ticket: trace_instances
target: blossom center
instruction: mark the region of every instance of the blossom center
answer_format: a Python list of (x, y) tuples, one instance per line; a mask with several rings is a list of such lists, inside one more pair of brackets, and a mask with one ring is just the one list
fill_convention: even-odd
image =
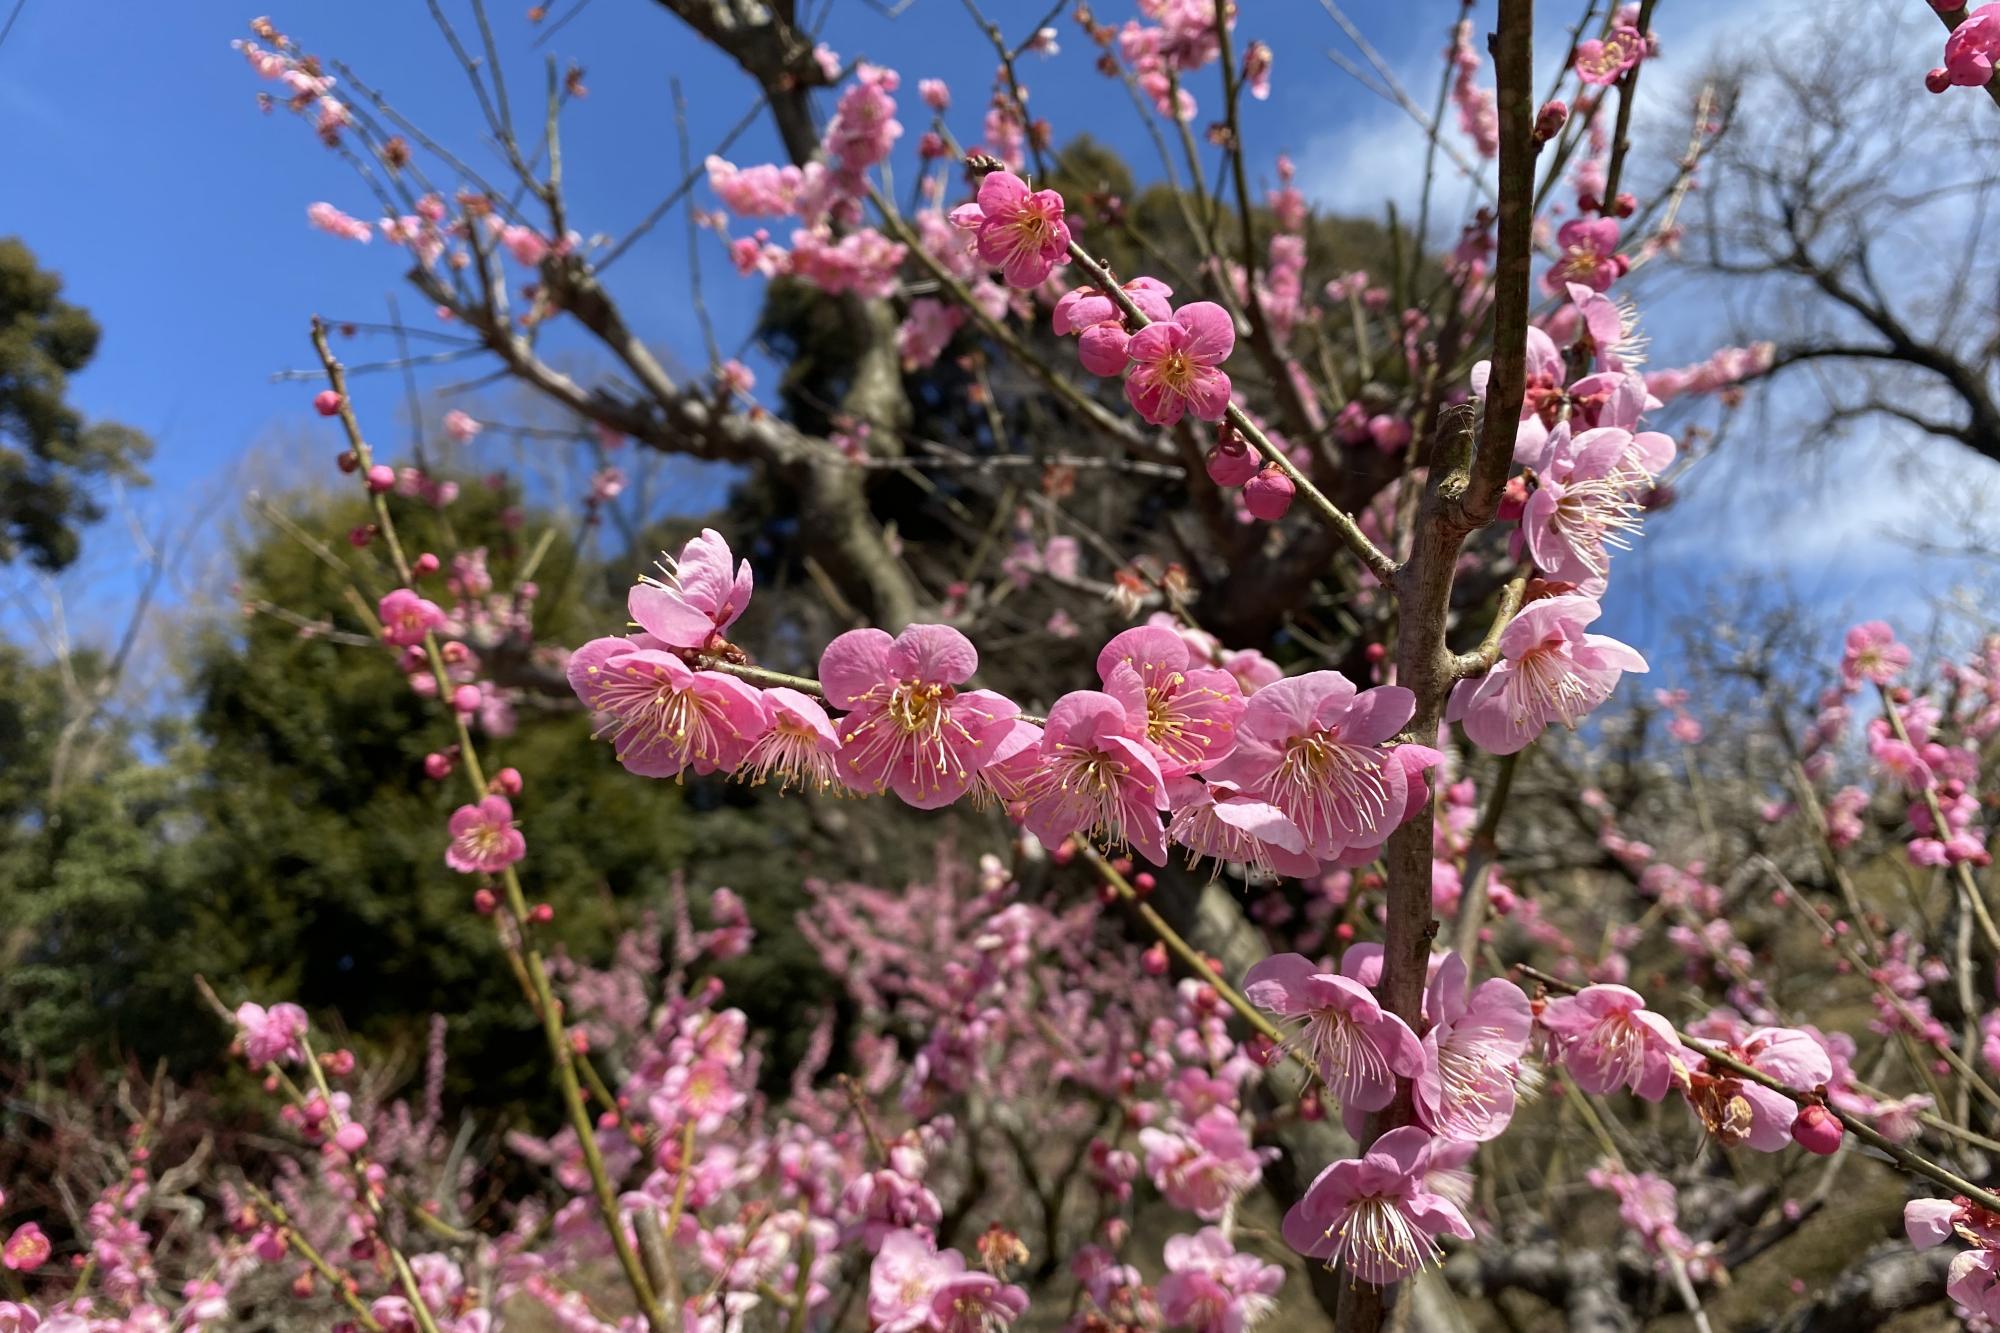
[[(1389, 787), (1383, 776), (1381, 755), (1374, 749), (1342, 743), (1336, 730), (1322, 730), (1292, 739), (1272, 781), (1273, 801), (1310, 832), (1346, 828), (1374, 827), (1388, 813)], [(1343, 812), (1353, 817), (1343, 821)]]
[(1430, 1236), (1415, 1225), (1397, 1198), (1375, 1194), (1355, 1201), (1329, 1233), (1337, 1242), (1329, 1259), (1330, 1263), (1345, 1259), (1356, 1277), (1379, 1285), (1439, 1262), (1442, 1252)]
[(1561, 641), (1552, 641), (1533, 648), (1516, 661), (1514, 676), (1518, 684), (1510, 713), (1515, 726), (1527, 726), (1552, 717), (1573, 730), (1594, 706), (1589, 691), (1576, 671)]
[(1185, 396), (1192, 391), (1197, 369), (1196, 363), (1185, 350), (1174, 349), (1167, 352), (1158, 363), (1157, 376), (1162, 385), (1175, 393)]

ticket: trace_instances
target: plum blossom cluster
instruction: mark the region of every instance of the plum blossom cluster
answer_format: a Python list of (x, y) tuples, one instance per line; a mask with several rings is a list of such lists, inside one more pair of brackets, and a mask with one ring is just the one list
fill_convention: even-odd
[(752, 576), (717, 534), (707, 530), (632, 591), (627, 605), (639, 632), (594, 640), (570, 656), (568, 677), (627, 769), (645, 777), (725, 773), (753, 782), (896, 796), (918, 809), (933, 809), (965, 799), (996, 802), (1052, 850), (1077, 837), (1165, 864), (1170, 842), (1191, 855), (1288, 875), (1315, 873), (1322, 864), (1372, 861), (1389, 834), (1430, 796), (1426, 775), (1441, 753), (1401, 739), (1414, 707), (1409, 691), (1391, 685), (1361, 690), (1338, 671), (1277, 678), (1255, 654), (1225, 655), (1208, 635), (1153, 622), (1116, 635), (1098, 656), (1099, 688), (1065, 693), (1039, 721), (999, 694), (971, 687), (979, 655), (965, 635), (946, 625), (916, 625), (895, 636), (874, 629), (852, 630), (830, 642), (821, 657), (817, 697), (787, 683), (761, 688), (731, 669), (740, 652), (722, 636), (748, 602)]
[[(517, 691), (494, 680), (489, 658), (512, 655), (538, 659), (548, 654), (535, 642), (533, 612), (541, 589), (531, 580), (519, 580), (511, 587), (497, 585), (486, 547), (454, 553), (448, 564), (432, 553), (420, 553), (410, 566), (414, 583), (431, 583), (435, 598), (412, 586), (395, 587), (378, 600), (376, 611), (382, 643), (396, 651), (398, 664), (416, 695), (443, 701), (488, 736), (505, 737), (514, 731)], [(449, 775), (456, 758), (451, 753), (441, 752), (427, 760), (426, 771), (434, 779)]]
[(1933, 7), (1942, 15), (1958, 17), (1944, 42), (1943, 64), (1926, 72), (1924, 83), (1929, 92), (1940, 93), (1951, 87), (1985, 87), (1994, 78), (1996, 59), (2000, 59), (2000, 5), (1984, 4), (1968, 11), (1963, 0), (1932, 0)]

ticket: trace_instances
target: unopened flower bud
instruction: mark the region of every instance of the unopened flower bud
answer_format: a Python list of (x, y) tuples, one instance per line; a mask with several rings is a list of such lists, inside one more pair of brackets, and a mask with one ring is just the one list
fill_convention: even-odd
[(1832, 1155), (1840, 1147), (1845, 1132), (1844, 1125), (1824, 1105), (1812, 1104), (1800, 1109), (1793, 1123), (1791, 1131), (1794, 1141), (1807, 1151), (1822, 1156)]
[(1286, 475), (1273, 465), (1262, 470), (1245, 484), (1242, 492), (1245, 506), (1252, 516), (1267, 522), (1275, 522), (1282, 519), (1289, 510), (1296, 491), (1294, 484)]
[(481, 700), (481, 693), (477, 686), (469, 684), (457, 686), (452, 695), (451, 702), (453, 709), (461, 714), (470, 715), (478, 710)]
[(497, 908), (497, 898), (491, 889), (485, 888), (480, 888), (473, 894), (473, 901), (476, 912), (482, 916), (490, 916)]
[(501, 769), (495, 776), (491, 785), (498, 793), (511, 797), (519, 795), (523, 788), (524, 781), (519, 771), (511, 766)]
[(359, 1151), (367, 1143), (368, 1135), (365, 1127), (350, 1120), (341, 1126), (334, 1136), (334, 1144), (343, 1151), (351, 1155)]
[(425, 576), (435, 572), (440, 568), (440, 560), (434, 553), (424, 552), (417, 557), (413, 564), (413, 572), (419, 576)]
[(1217, 441), (1206, 456), (1206, 469), (1209, 477), (1216, 485), (1227, 488), (1242, 486), (1258, 474), (1262, 466), (1260, 456), (1247, 445), (1226, 421), (1219, 430)]
[(1163, 945), (1157, 942), (1145, 949), (1141, 956), (1141, 968), (1149, 976), (1163, 976), (1168, 970), (1169, 963), (1167, 953)]
[(1570, 114), (1566, 103), (1559, 99), (1552, 99), (1541, 106), (1536, 115), (1533, 131), (1533, 138), (1536, 143), (1544, 143), (1553, 139), (1561, 132)]
[(376, 493), (383, 493), (394, 487), (396, 480), (396, 474), (393, 468), (384, 464), (377, 464), (370, 467), (365, 474), (365, 482), (369, 491)]
[(314, 398), (313, 405), (315, 410), (319, 415), (329, 417), (337, 415), (340, 411), (344, 401), (343, 396), (332, 389), (321, 390)]

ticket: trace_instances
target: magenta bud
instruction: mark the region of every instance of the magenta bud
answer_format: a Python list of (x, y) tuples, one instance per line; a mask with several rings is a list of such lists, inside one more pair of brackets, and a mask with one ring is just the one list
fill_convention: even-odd
[(1547, 142), (1558, 135), (1566, 123), (1569, 113), (1567, 105), (1560, 99), (1553, 99), (1543, 104), (1538, 111), (1534, 122), (1533, 137), (1537, 143)]
[(1794, 1141), (1807, 1151), (1823, 1157), (1838, 1151), (1844, 1137), (1845, 1127), (1824, 1105), (1811, 1104), (1800, 1109), (1790, 1130)]
[(1206, 455), (1206, 470), (1211, 480), (1218, 486), (1232, 488), (1245, 485), (1262, 469), (1262, 459), (1226, 424), (1219, 433), (1217, 442)]
[(1292, 481), (1274, 465), (1262, 470), (1245, 484), (1242, 492), (1245, 506), (1254, 517), (1267, 522), (1274, 522), (1283, 518), (1290, 508), (1296, 489)]
[(390, 490), (395, 484), (396, 474), (393, 468), (383, 464), (376, 464), (367, 469), (365, 476), (366, 487), (372, 492), (381, 493)]
[(343, 396), (332, 389), (321, 390), (314, 398), (313, 403), (315, 411), (322, 416), (330, 417), (339, 414), (344, 401)]

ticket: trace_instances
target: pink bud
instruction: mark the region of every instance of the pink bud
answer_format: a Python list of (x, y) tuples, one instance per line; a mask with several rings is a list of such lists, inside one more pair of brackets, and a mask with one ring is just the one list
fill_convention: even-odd
[(1843, 1124), (1824, 1106), (1812, 1103), (1799, 1111), (1791, 1127), (1792, 1138), (1804, 1149), (1817, 1155), (1827, 1156), (1837, 1151), (1841, 1144), (1845, 1131)]
[(368, 1134), (363, 1126), (350, 1120), (341, 1126), (334, 1136), (334, 1143), (343, 1151), (351, 1155), (359, 1151), (368, 1142)]
[(1219, 433), (1217, 442), (1206, 456), (1206, 470), (1210, 478), (1216, 485), (1227, 488), (1242, 486), (1256, 476), (1262, 466), (1262, 459), (1225, 423)]
[(1163, 976), (1168, 970), (1168, 956), (1163, 945), (1157, 942), (1145, 950), (1141, 956), (1141, 967), (1148, 976)]
[(479, 888), (473, 895), (474, 906), (477, 913), (482, 916), (490, 916), (497, 908), (497, 899), (492, 890), (485, 888)]
[(384, 464), (377, 464), (370, 467), (365, 474), (365, 482), (369, 491), (376, 493), (386, 492), (395, 485), (396, 475), (394, 468)]
[(457, 687), (451, 697), (451, 705), (458, 713), (468, 715), (477, 711), (481, 702), (481, 692), (476, 685), (465, 684)]
[(524, 780), (518, 770), (510, 766), (503, 768), (496, 774), (492, 785), (501, 794), (511, 797), (519, 795), (524, 785)]
[(419, 555), (413, 564), (413, 572), (419, 576), (425, 576), (435, 572), (440, 568), (440, 559), (434, 554), (427, 551)]
[(449, 775), (452, 770), (452, 759), (442, 752), (431, 752), (425, 756), (423, 765), (426, 776), (433, 780), (441, 780)]
[(372, 541), (375, 534), (375, 528), (373, 524), (364, 524), (351, 529), (348, 535), (348, 541), (351, 546), (357, 549), (366, 548)]
[(1283, 518), (1289, 509), (1295, 494), (1295, 487), (1292, 481), (1273, 465), (1261, 471), (1244, 485), (1242, 493), (1245, 505), (1252, 516), (1267, 522), (1274, 522)]
[(1547, 142), (1558, 135), (1566, 123), (1569, 113), (1566, 105), (1561, 99), (1552, 99), (1538, 110), (1534, 124), (1533, 137), (1536, 143)]
[(344, 400), (342, 395), (331, 389), (327, 389), (319, 392), (313, 399), (313, 406), (319, 415), (329, 417), (337, 415), (341, 410)]
[(1948, 71), (1941, 67), (1930, 69), (1926, 74), (1924, 80), (1926, 89), (1933, 94), (1940, 94), (1946, 91), (1951, 85), (1950, 77)]
[(554, 914), (552, 906), (544, 902), (537, 904), (529, 910), (529, 919), (532, 923), (545, 925), (552, 922)]

